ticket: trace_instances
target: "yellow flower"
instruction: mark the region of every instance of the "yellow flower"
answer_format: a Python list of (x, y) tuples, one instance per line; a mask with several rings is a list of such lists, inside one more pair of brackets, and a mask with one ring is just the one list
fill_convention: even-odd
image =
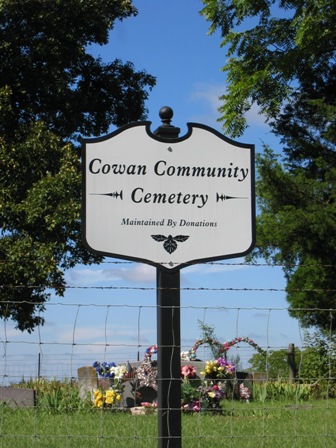
[(116, 395), (116, 400), (119, 401), (121, 400), (121, 395), (119, 394)]
[(114, 398), (116, 394), (117, 393), (113, 390), (107, 390), (105, 395), (107, 396), (105, 397), (112, 397)]
[(102, 393), (97, 389), (95, 390), (94, 391), (94, 398), (102, 397)]
[(112, 396), (106, 396), (105, 402), (107, 403), (105, 404), (113, 404), (114, 402), (114, 397)]
[[(103, 395), (99, 390), (95, 390), (97, 391), (94, 391), (94, 403), (96, 403), (97, 401), (97, 403), (101, 401), (102, 404), (103, 400)], [(96, 404), (95, 405), (96, 407)]]
[(101, 398), (97, 399), (96, 399), (94, 403), (94, 406), (97, 407), (102, 407), (103, 405), (103, 399)]
[(208, 395), (210, 398), (214, 398), (215, 396), (215, 392), (212, 391), (208, 393)]

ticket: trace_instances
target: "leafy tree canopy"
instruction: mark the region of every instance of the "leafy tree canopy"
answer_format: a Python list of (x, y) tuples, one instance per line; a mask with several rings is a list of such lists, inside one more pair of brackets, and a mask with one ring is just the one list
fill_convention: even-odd
[(257, 224), (257, 248), (254, 253), (255, 258), (260, 256), (284, 266), (287, 282), (287, 297), (291, 307), (290, 313), (299, 318), (303, 326), (316, 326), (325, 331), (336, 330), (332, 309), (336, 310), (335, 278), (336, 270), (335, 209), (336, 166), (336, 2), (329, 0), (202, 0), (205, 6), (202, 13), (211, 23), (210, 31), (221, 30), (223, 40), (222, 44), (226, 46), (228, 59), (223, 69), (227, 73), (228, 89), (222, 97), (223, 102), (220, 111), (225, 130), (232, 136), (240, 136), (247, 126), (245, 114), (255, 103), (283, 145), (283, 157), (276, 156), (268, 147), (258, 159), (258, 173), (257, 190), (260, 215)]
[[(247, 125), (244, 115), (255, 102), (263, 113), (273, 124), (285, 105), (305, 99), (301, 97), (303, 86), (311, 95), (315, 94), (315, 100), (325, 112), (329, 105), (334, 106), (335, 90), (335, 60), (336, 38), (335, 29), (336, 9), (335, 2), (329, 0), (202, 0), (205, 6), (201, 13), (211, 22), (210, 32), (220, 29), (223, 38), (222, 45), (226, 46), (228, 59), (222, 70), (227, 71), (228, 89), (222, 98), (224, 103), (220, 110), (225, 129), (232, 136), (240, 136)], [(335, 134), (330, 122), (327, 130)]]
[(65, 286), (64, 271), (78, 263), (91, 263), (99, 260), (84, 249), (81, 243), (80, 208), (80, 194), (81, 190), (79, 136), (106, 134), (112, 124), (118, 126), (146, 117), (145, 101), (156, 80), (144, 71), (137, 71), (130, 62), (123, 63), (119, 60), (106, 63), (90, 54), (87, 47), (91, 44), (106, 44), (114, 22), (135, 15), (136, 11), (129, 0), (1, 0), (0, 5), (0, 258), (0, 316), (14, 320), (19, 329), (31, 331), (44, 320), (41, 314), (52, 290), (62, 296)]

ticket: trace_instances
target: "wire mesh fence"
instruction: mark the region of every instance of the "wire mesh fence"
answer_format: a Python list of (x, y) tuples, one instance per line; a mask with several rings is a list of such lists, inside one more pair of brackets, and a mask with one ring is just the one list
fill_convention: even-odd
[[(263, 265), (251, 266), (241, 263), (216, 263), (203, 267), (187, 269), (181, 283), (181, 338), (182, 366), (188, 367), (188, 376), (181, 375), (182, 398), (182, 445), (188, 447), (242, 447), (336, 447), (335, 355), (333, 331), (315, 338), (314, 328), (308, 332), (292, 317), (285, 299), (285, 284), (280, 268)], [(30, 334), (18, 331), (10, 320), (1, 320), (0, 331), (1, 344), (0, 375), (2, 404), (0, 419), (0, 448), (13, 444), (18, 447), (41, 446), (67, 447), (104, 446), (133, 447), (157, 446), (156, 392), (139, 386), (140, 373), (150, 375), (144, 361), (155, 371), (157, 324), (156, 286), (152, 268), (126, 263), (115, 263), (93, 268), (79, 268), (68, 275), (64, 300), (54, 296), (45, 305), (45, 323)], [(79, 372), (82, 367), (92, 368), (97, 363), (113, 363), (117, 366), (131, 366), (133, 374), (127, 371), (122, 380), (120, 400), (109, 398), (106, 391), (115, 389), (116, 381), (96, 375), (97, 387), (92, 386), (87, 395), (79, 394)], [(8, 389), (33, 389), (34, 401), (25, 407), (12, 406), (14, 401), (8, 398)], [(220, 358), (234, 367), (232, 374), (213, 373), (210, 367), (220, 368), (219, 364), (210, 364)], [(214, 341), (227, 348), (216, 357)], [(330, 314), (331, 326), (335, 309), (318, 310)], [(294, 347), (295, 355), (290, 359), (289, 347)], [(130, 407), (126, 394), (134, 398)], [(211, 330), (212, 342), (205, 332)]]

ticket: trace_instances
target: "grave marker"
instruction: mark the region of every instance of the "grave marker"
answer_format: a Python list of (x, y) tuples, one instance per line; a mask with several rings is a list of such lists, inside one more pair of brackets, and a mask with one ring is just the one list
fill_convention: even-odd
[(35, 405), (35, 392), (33, 389), (25, 388), (4, 387), (0, 387), (0, 402), (1, 402), (12, 408), (22, 407), (26, 407), (33, 408)]
[(93, 390), (97, 389), (98, 386), (97, 373), (95, 368), (91, 366), (83, 366), (85, 367), (78, 368), (77, 372), (78, 374), (78, 382), (79, 392), (80, 396), (82, 399), (86, 397), (88, 393), (92, 394)]

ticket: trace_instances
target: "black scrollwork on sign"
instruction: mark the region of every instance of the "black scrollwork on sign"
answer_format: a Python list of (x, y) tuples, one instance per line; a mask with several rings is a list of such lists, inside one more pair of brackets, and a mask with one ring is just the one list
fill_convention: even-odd
[(230, 196), (223, 194), (219, 194), (217, 191), (216, 196), (216, 202), (218, 203), (220, 201), (224, 201), (232, 199), (248, 199), (248, 197), (238, 197)]
[(121, 190), (118, 194), (117, 190), (116, 192), (106, 193), (90, 193), (90, 195), (96, 195), (105, 196), (109, 196), (117, 199), (119, 196), (122, 201), (123, 197), (123, 191)]

